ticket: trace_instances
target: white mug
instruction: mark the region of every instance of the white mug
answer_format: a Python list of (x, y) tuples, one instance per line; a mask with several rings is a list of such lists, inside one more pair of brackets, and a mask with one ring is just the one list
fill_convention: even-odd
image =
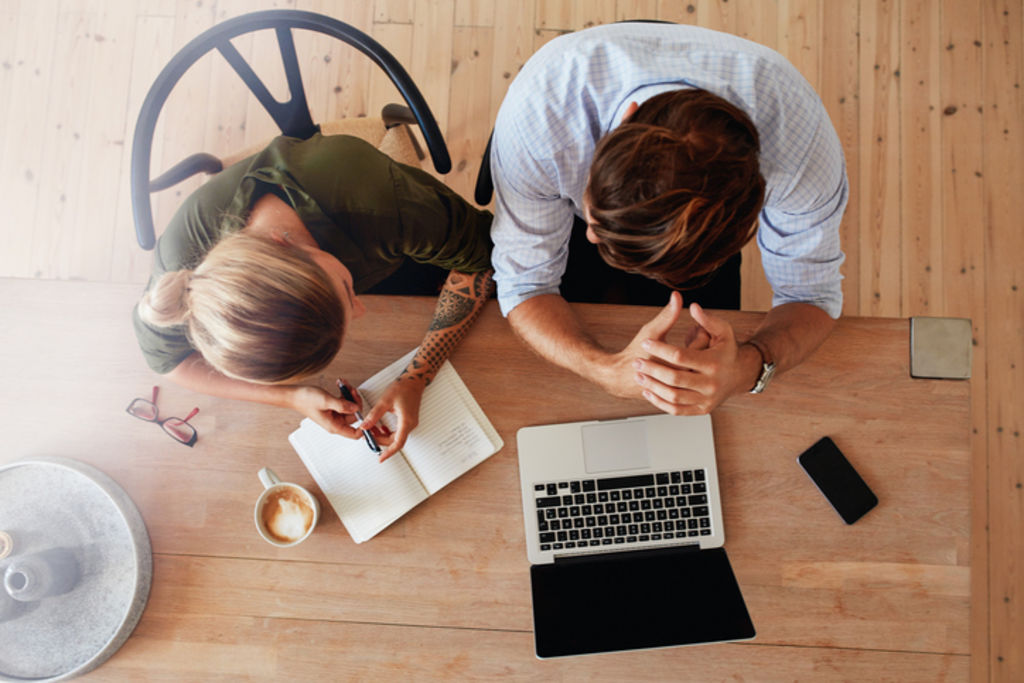
[(263, 468), (257, 474), (264, 488), (257, 501), (254, 510), (254, 520), (260, 536), (270, 544), (280, 547), (290, 547), (302, 542), (311, 534), (319, 519), (320, 513), (320, 506), (317, 498), (304, 488), (294, 483), (284, 482), (269, 468)]

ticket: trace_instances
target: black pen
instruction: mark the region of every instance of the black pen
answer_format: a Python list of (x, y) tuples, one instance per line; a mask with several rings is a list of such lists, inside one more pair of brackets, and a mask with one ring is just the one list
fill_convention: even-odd
[[(377, 454), (381, 454), (381, 449), (369, 430), (363, 430), (363, 435), (370, 450)], [(337, 385), (343, 398), (350, 402), (357, 403), (352, 393), (344, 383), (339, 378)], [(361, 422), (364, 418), (360, 411), (356, 410), (355, 415)]]

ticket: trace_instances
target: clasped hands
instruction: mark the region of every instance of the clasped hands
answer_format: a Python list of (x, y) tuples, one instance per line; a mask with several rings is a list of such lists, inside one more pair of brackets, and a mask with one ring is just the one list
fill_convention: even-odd
[(680, 292), (673, 292), (667, 305), (650, 321), (646, 324), (623, 350), (611, 356), (610, 371), (601, 382), (609, 393), (625, 397), (644, 398), (664, 412), (677, 415), (695, 415), (709, 413), (731, 395), (750, 388), (755, 381), (747, 376), (740, 362), (740, 348), (731, 325), (723, 319), (708, 313), (696, 303), (690, 305), (689, 310), (695, 324), (688, 334), (682, 347), (667, 343), (665, 339), (683, 311), (683, 301)]

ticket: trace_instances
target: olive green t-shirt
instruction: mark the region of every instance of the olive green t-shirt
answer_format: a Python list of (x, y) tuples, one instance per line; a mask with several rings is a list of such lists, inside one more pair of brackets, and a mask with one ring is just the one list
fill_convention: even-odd
[[(461, 272), (479, 272), (490, 268), (490, 213), (476, 209), (427, 172), (395, 162), (363, 140), (348, 136), (323, 136), (318, 133), (305, 140), (280, 136), (262, 151), (218, 173), (184, 201), (157, 242), (152, 273), (147, 290), (164, 272), (195, 268), (220, 238), (243, 228), (254, 203), (267, 192), (276, 193), (293, 207), (321, 249), (337, 257), (352, 273), (356, 293), (363, 292), (382, 281), (400, 266), (404, 257)], [(142, 322), (136, 308), (132, 315), (137, 338), (149, 366), (158, 373), (168, 373), (193, 352), (183, 326), (161, 327)]]

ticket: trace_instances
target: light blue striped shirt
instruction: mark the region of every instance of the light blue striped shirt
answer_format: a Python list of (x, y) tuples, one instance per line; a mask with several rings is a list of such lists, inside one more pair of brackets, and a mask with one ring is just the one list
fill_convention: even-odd
[(773, 305), (799, 301), (817, 305), (835, 319), (842, 308), (839, 227), (849, 194), (841, 144), (817, 93), (788, 61), (768, 48), (734, 36), (692, 26), (667, 24), (621, 23), (587, 29), (551, 40), (530, 58), (511, 85), (496, 119), (491, 158), (496, 200), (492, 255), (502, 314), (538, 294), (556, 293), (566, 264), (568, 242), (574, 215), (582, 216), (583, 194), (597, 141), (618, 125), (631, 101), (640, 103), (659, 93), (680, 88), (700, 88), (721, 96), (749, 114), (759, 133), (761, 147), (760, 166), (768, 187), (757, 234), (764, 270), (773, 290)]

